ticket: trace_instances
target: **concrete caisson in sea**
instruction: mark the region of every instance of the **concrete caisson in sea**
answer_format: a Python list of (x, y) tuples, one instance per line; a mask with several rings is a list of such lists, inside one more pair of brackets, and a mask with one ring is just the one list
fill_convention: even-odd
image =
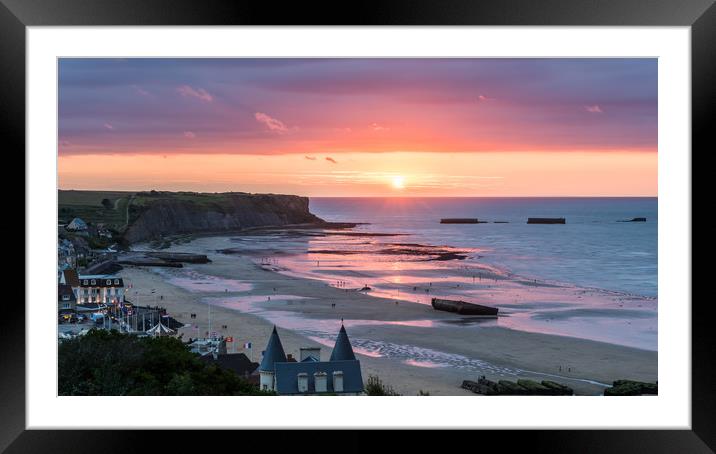
[(560, 218), (547, 218), (535, 217), (531, 217), (527, 219), (527, 224), (566, 224), (566, 219), (562, 217)]
[(482, 223), (476, 218), (444, 218), (440, 220), (441, 225), (442, 224), (477, 224)]
[(448, 300), (444, 299), (434, 298), (431, 301), (433, 309), (456, 313), (463, 315), (488, 316), (496, 317), (499, 309), (492, 307), (484, 306), (477, 304), (456, 300)]

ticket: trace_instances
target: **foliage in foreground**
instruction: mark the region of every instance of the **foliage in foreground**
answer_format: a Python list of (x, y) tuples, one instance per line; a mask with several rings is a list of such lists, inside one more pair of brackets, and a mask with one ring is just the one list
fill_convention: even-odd
[(268, 395), (257, 387), (231, 371), (200, 361), (198, 355), (190, 352), (179, 339), (170, 337), (142, 338), (113, 331), (91, 330), (87, 335), (62, 342), (59, 347), (58, 382), (60, 395)]
[(370, 396), (400, 396), (391, 386), (384, 384), (380, 378), (374, 375), (370, 375), (364, 387), (365, 393)]

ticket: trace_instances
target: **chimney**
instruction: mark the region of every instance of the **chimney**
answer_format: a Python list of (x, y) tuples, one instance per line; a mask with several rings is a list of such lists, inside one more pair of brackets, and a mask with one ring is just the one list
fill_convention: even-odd
[(341, 371), (334, 371), (333, 374), (333, 388), (334, 392), (343, 392), (343, 372)]
[(320, 361), (320, 355), (321, 347), (301, 347), (300, 350), (300, 357), (299, 361), (303, 362), (306, 358), (311, 357), (315, 358), (318, 361)]
[(303, 393), (309, 392), (308, 391), (308, 374), (306, 373), (300, 373), (297, 375), (298, 383), (298, 392)]
[(314, 373), (314, 384), (316, 393), (327, 392), (327, 374), (321, 371)]

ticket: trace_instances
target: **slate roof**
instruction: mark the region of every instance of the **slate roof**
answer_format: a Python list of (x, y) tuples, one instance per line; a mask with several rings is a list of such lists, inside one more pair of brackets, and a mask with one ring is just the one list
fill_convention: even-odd
[(69, 230), (87, 230), (88, 226), (87, 225), (82, 219), (78, 218), (74, 218), (67, 226), (66, 229)]
[[(124, 287), (123, 278), (119, 278), (115, 276), (107, 276), (99, 275), (97, 276), (79, 276), (78, 280), (80, 287)], [(96, 284), (92, 284), (92, 280), (94, 280)], [(109, 281), (109, 284), (106, 282)]]
[(79, 287), (79, 279), (77, 271), (73, 269), (66, 269), (64, 270), (63, 271), (64, 279), (66, 284), (72, 287)]
[(333, 386), (333, 371), (343, 371), (343, 393), (358, 393), (363, 392), (363, 384), (360, 366), (360, 362), (357, 360), (344, 361), (318, 362), (308, 361), (293, 363), (284, 362), (275, 364), (275, 369), (276, 389), (278, 394), (282, 395), (299, 394), (304, 394), (298, 391), (298, 379), (297, 375), (300, 373), (306, 373), (308, 377), (308, 393), (315, 393), (314, 372), (325, 372), (327, 375), (327, 393), (335, 393)]
[(200, 360), (206, 362), (217, 365), (221, 368), (231, 370), (241, 376), (246, 376), (251, 374), (258, 368), (259, 364), (255, 362), (251, 362), (249, 358), (243, 353), (234, 353), (230, 354), (218, 354), (215, 359), (214, 354), (208, 354), (200, 357)]
[[(58, 284), (58, 302), (76, 302), (75, 296), (71, 286), (66, 284)], [(63, 296), (66, 296), (70, 299), (66, 300), (63, 300)]]
[(356, 360), (352, 347), (349, 340), (344, 326), (342, 325), (340, 330), (333, 350), (329, 361), (341, 361)]
[(286, 356), (275, 326), (272, 332), (261, 363), (259, 367), (259, 371), (275, 371), (275, 363), (287, 361)]

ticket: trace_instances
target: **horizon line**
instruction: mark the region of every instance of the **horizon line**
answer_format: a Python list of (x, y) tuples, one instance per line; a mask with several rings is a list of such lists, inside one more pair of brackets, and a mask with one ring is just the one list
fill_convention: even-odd
[(71, 189), (57, 188), (58, 191), (97, 192), (121, 192), (128, 193), (149, 192), (154, 191), (158, 192), (181, 193), (214, 194), (240, 193), (247, 194), (259, 194), (292, 195), (310, 198), (378, 198), (413, 199), (436, 198), (658, 198), (658, 195), (413, 195), (355, 195), (335, 196), (288, 194), (280, 192), (261, 192), (235, 191), (217, 191), (173, 190), (144, 189), (138, 190), (114, 189)]

